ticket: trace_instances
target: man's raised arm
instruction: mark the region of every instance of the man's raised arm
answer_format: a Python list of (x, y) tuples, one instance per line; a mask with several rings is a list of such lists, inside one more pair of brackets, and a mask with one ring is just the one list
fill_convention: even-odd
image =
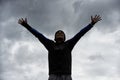
[(97, 22), (101, 20), (101, 19), (100, 15), (97, 15), (93, 16), (95, 17), (91, 16), (91, 23), (85, 27), (80, 31), (72, 38), (69, 40), (68, 41), (71, 48), (75, 47), (74, 46), (82, 36), (90, 30)]
[(50, 40), (36, 30), (30, 26), (27, 22), (27, 18), (24, 19), (22, 18), (18, 20), (18, 23), (25, 27), (26, 29), (30, 31), (33, 35), (39, 39), (41, 43), (43, 43), (46, 48), (49, 48), (49, 46), (48, 46), (51, 42), (51, 40)]

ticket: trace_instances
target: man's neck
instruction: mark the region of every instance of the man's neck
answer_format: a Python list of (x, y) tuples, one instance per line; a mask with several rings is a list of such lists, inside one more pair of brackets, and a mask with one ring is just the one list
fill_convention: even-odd
[(56, 41), (56, 44), (60, 44), (64, 43), (64, 41)]

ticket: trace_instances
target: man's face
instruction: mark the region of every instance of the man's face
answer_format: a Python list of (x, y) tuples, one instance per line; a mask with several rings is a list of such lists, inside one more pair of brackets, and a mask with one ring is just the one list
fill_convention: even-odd
[(66, 41), (65, 40), (65, 35), (63, 31), (61, 30), (60, 30), (56, 32), (55, 35), (55, 41), (59, 43)]

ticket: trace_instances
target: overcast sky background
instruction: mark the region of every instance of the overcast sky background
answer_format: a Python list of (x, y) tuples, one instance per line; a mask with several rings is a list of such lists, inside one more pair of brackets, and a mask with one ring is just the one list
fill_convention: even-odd
[(23, 27), (17, 23), (19, 18), (23, 17), (23, 18), (27, 17), (28, 21), (29, 24), (47, 37), (53, 40), (54, 38), (54, 34), (57, 30), (62, 29), (66, 34), (68, 40), (72, 37), (84, 27), (90, 23), (90, 16), (93, 15), (97, 14), (101, 15), (102, 19), (102, 20), (95, 25), (88, 33), (83, 36), (74, 48), (72, 52), (72, 74), (73, 80), (120, 80), (120, 24), (119, 26), (120, 20), (120, 0), (0, 0), (0, 80), (47, 80), (48, 78), (48, 56), (47, 51), (43, 45), (28, 31)]

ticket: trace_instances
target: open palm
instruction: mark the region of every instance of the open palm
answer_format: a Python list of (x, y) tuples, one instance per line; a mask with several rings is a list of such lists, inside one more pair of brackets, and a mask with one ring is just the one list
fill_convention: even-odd
[(102, 20), (100, 16), (101, 15), (96, 15), (94, 16), (95, 17), (91, 16), (91, 22), (93, 25), (99, 21)]
[(18, 23), (24, 26), (25, 25), (27, 24), (27, 18), (24, 19), (22, 18), (18, 20)]

